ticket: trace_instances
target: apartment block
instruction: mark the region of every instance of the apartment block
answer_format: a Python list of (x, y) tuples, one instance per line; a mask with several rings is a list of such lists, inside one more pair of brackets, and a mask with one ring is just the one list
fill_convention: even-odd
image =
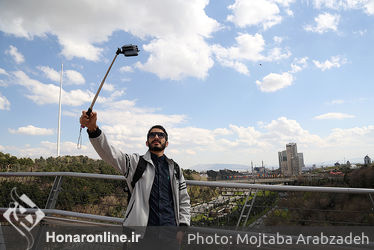
[(286, 144), (286, 150), (279, 152), (278, 153), (279, 163), (279, 167), (280, 169), (282, 174), (286, 176), (296, 176), (301, 174), (302, 169), (304, 166), (304, 160), (303, 153), (298, 153), (297, 150), (297, 144), (295, 143), (290, 143)]

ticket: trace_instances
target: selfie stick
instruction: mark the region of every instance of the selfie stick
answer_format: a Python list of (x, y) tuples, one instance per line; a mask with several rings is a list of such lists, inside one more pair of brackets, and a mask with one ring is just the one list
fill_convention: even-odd
[[(117, 49), (116, 54), (104, 77), (100, 85), (92, 102), (86, 113), (86, 114), (89, 118), (92, 111), (93, 107), (95, 103), (107, 77), (110, 71), (112, 66), (114, 63), (116, 59), (119, 54), (125, 54), (123, 55), (127, 57), (132, 56), (137, 56), (139, 51), (137, 45), (133, 45), (132, 44), (128, 45), (124, 45), (121, 49), (119, 48)], [(81, 132), (83, 127), (85, 126), (81, 125), (80, 132), (78, 140), (77, 148), (81, 148)]]

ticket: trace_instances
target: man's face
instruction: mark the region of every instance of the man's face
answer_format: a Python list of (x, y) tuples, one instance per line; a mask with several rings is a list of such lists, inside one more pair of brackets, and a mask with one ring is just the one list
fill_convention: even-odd
[(162, 129), (155, 128), (153, 129), (152, 129), (147, 140), (146, 144), (149, 148), (150, 151), (154, 151), (158, 152), (162, 151), (168, 146), (168, 142), (166, 140), (165, 134)]

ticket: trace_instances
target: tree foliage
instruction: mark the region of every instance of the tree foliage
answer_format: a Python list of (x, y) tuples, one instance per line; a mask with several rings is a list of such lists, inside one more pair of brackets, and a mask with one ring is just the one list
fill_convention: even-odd
[[(123, 181), (70, 177), (62, 177), (62, 183), (61, 190), (57, 199), (56, 208), (64, 210), (81, 212), (112, 216), (122, 217), (127, 204), (127, 197), (123, 190), (125, 185)], [(19, 158), (6, 154), (0, 152), (0, 170), (10, 172), (28, 171), (37, 172), (72, 172), (91, 173), (115, 175), (120, 173), (103, 161), (91, 159), (86, 156), (70, 156), (41, 158), (33, 160), (29, 158)], [(12, 202), (10, 194), (12, 188), (16, 187), (18, 195), (25, 194), (40, 208), (45, 208), (55, 177), (6, 177), (0, 178), (0, 207), (8, 207), (10, 202)]]

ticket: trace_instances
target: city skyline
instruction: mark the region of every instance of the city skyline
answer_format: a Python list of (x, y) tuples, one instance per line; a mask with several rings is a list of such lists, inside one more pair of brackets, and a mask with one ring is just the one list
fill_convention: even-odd
[(93, 110), (98, 112), (99, 125), (115, 146), (128, 153), (146, 153), (145, 136), (151, 125), (161, 124), (166, 127), (170, 139), (166, 154), (185, 168), (206, 164), (225, 164), (260, 165), (263, 159), (267, 166), (278, 166), (277, 153), (289, 142), (295, 142), (304, 154), (305, 165), (362, 159), (365, 155), (374, 156), (374, 118), (371, 114), (374, 103), (374, 74), (372, 67), (374, 36), (374, 12), (373, 1), (326, 1), (266, 0), (252, 1), (236, 0), (214, 1), (201, 0), (189, 1), (113, 1), (109, 4), (94, 0), (89, 3), (69, 0), (57, 3), (40, 0), (32, 1), (0, 1), (0, 151), (20, 157), (34, 158), (56, 156), (58, 101), (61, 63), (64, 65), (61, 130), (61, 155), (86, 155), (92, 158), (98, 158), (84, 131), (82, 149), (77, 149), (79, 126), (78, 120), (82, 110), (86, 111), (118, 47), (128, 44), (137, 44), (140, 50), (138, 57), (118, 57), (108, 77)]

